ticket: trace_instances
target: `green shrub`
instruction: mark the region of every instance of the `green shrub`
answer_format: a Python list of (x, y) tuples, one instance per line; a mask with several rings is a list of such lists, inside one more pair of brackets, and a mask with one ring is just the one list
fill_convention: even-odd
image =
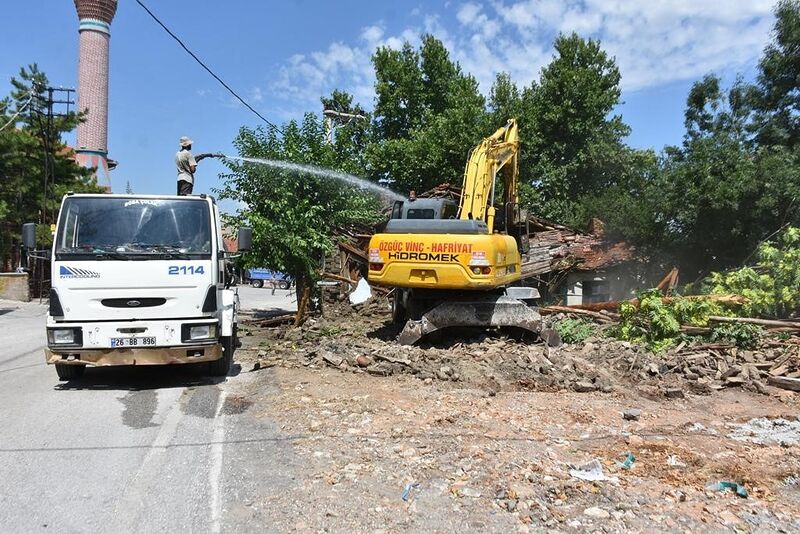
[(559, 334), (564, 343), (573, 344), (583, 343), (588, 338), (597, 334), (597, 328), (595, 324), (585, 320), (570, 318), (568, 317), (555, 322), (553, 327)]
[(638, 296), (639, 301), (638, 306), (624, 301), (620, 306), (620, 324), (610, 333), (619, 339), (646, 344), (650, 350), (656, 352), (661, 351), (673, 344), (681, 337), (681, 325), (706, 326), (710, 315), (730, 315), (727, 311), (717, 303), (706, 299), (674, 297), (665, 303), (662, 293), (657, 288), (641, 292)]
[(734, 344), (738, 347), (744, 349), (755, 349), (758, 345), (763, 332), (762, 328), (757, 325), (742, 323), (725, 323), (714, 327), (711, 336), (712, 341), (729, 342)]

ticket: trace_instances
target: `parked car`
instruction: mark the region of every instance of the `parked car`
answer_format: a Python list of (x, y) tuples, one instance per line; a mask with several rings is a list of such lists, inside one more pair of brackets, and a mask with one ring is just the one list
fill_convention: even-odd
[(281, 289), (288, 289), (293, 285), (293, 280), (288, 274), (263, 268), (247, 269), (247, 276), (251, 286), (253, 287), (260, 288), (267, 284), (271, 285), (272, 284)]

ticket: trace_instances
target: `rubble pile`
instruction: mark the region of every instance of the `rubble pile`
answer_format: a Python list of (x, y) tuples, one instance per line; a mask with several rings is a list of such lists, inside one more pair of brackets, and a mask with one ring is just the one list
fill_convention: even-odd
[(542, 391), (610, 392), (627, 389), (634, 385), (661, 396), (682, 397), (684, 391), (702, 395), (731, 386), (766, 393), (768, 385), (783, 387), (780, 381), (794, 381), (800, 374), (800, 343), (795, 337), (781, 341), (768, 337), (757, 350), (742, 350), (725, 343), (684, 343), (661, 353), (652, 353), (639, 344), (598, 337), (589, 338), (582, 344), (549, 347), (541, 343), (517, 339), (505, 332), (458, 331), (419, 346), (400, 346), (395, 339), (401, 327), (390, 322), (388, 298), (374, 298), (355, 307), (346, 304), (328, 305), (323, 317), (311, 318), (299, 329), (287, 325), (271, 328), (246, 327), (245, 336), (257, 334), (257, 343), (247, 343), (241, 353), (246, 362), (256, 368), (273, 367), (333, 367), (344, 371), (382, 376), (401, 374), (412, 375), (423, 381), (453, 382), (495, 391), (531, 390)]

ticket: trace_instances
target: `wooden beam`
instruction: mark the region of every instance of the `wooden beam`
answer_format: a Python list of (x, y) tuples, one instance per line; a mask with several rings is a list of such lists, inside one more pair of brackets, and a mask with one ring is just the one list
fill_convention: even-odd
[(793, 391), (800, 392), (800, 379), (796, 378), (769, 376), (768, 379), (768, 383), (776, 387)]
[(800, 330), (800, 324), (789, 321), (773, 320), (752, 318), (732, 317), (709, 316), (709, 321), (729, 323), (741, 323), (752, 324), (770, 327), (777, 327)]
[(331, 273), (323, 272), (319, 272), (319, 276), (323, 278), (340, 281), (345, 283), (357, 285), (359, 283), (356, 281), (354, 281), (346, 277), (338, 275)]
[(339, 246), (349, 252), (357, 256), (364, 261), (368, 263), (368, 258), (367, 253), (343, 241), (339, 242)]

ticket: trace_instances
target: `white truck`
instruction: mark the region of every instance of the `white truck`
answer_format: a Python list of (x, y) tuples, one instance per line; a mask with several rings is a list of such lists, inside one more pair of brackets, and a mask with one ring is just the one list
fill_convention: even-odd
[[(79, 378), (89, 366), (188, 364), (205, 362), (211, 375), (225, 376), (229, 370), (237, 343), (238, 293), (225, 269), (231, 254), (225, 250), (218, 206), (211, 196), (163, 196), (96, 194), (67, 194), (62, 201), (51, 253), (51, 283), (45, 355), (48, 364), (54, 364), (60, 380)], [(35, 248), (35, 225), (29, 223), (23, 226), (23, 242), (30, 249)], [(249, 250), (252, 234), (250, 228), (241, 228), (238, 237), (238, 251)]]

